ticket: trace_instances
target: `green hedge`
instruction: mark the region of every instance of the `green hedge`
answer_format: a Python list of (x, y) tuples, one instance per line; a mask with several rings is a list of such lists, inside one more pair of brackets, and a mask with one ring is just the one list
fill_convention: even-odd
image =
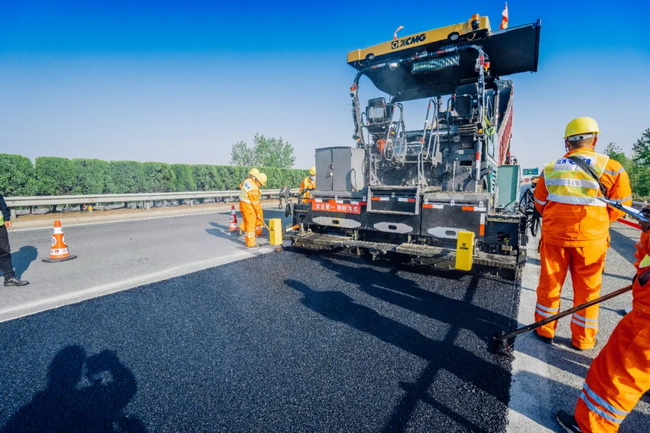
[(0, 183), (1, 187), (0, 194), (8, 196), (35, 195), (38, 190), (34, 172), (34, 167), (30, 159), (19, 155), (4, 154), (0, 154)]
[[(171, 164), (157, 162), (105, 161), (94, 159), (69, 159), (57, 157), (38, 157), (33, 165), (31, 160), (20, 155), (0, 154), (0, 193), (6, 196), (14, 196), (127, 193), (189, 191), (236, 190), (243, 179), (247, 177), (250, 167), (234, 166)], [(307, 170), (287, 169), (268, 167), (260, 167), (261, 171), (267, 174), (268, 182), (264, 189), (276, 189), (286, 186), (298, 188), (302, 179), (309, 174)]]

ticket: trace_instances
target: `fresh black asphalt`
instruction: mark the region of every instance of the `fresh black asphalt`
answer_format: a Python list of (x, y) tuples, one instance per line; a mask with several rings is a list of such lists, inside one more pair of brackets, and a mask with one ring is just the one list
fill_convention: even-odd
[(517, 283), (465, 274), (429, 272), (351, 257), (286, 251), (268, 254), (0, 324), (0, 432), (248, 432), (505, 432), (510, 380), (510, 359), (487, 350), (493, 332), (513, 327), (519, 296)]

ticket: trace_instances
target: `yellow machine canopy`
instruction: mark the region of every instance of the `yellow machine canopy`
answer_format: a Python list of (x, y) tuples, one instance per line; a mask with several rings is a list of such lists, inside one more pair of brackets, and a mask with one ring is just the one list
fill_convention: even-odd
[(453, 93), (457, 85), (478, 82), (481, 68), (486, 76), (498, 77), (521, 72), (536, 72), (538, 64), (541, 22), (495, 31), (491, 30), (488, 18), (476, 15), (466, 22), (414, 34), (348, 53), (347, 62), (359, 71), (359, 75), (367, 75), (377, 88), (393, 97), (393, 101), (403, 101)]

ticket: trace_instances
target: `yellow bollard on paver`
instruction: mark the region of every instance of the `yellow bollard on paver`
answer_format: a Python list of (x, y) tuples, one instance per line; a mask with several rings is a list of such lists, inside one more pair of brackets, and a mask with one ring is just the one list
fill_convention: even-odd
[(268, 227), (269, 231), (269, 241), (270, 245), (282, 245), (283, 241), (282, 226), (282, 220), (278, 218), (270, 219)]
[(469, 271), (472, 269), (473, 261), (474, 232), (464, 231), (458, 232), (456, 253), (455, 268), (460, 270)]

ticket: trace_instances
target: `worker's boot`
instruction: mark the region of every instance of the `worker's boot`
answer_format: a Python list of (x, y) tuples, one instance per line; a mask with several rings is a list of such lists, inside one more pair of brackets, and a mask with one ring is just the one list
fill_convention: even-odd
[(25, 285), (29, 284), (29, 282), (24, 280), (21, 280), (15, 277), (11, 277), (4, 280), (4, 286), (25, 286)]
[(536, 337), (541, 341), (546, 344), (551, 345), (553, 345), (554, 341), (553, 337), (542, 336), (536, 332), (535, 332)]
[(562, 410), (557, 412), (556, 418), (561, 427), (567, 432), (572, 433), (582, 433), (582, 431), (578, 425), (576, 421), (574, 416)]

